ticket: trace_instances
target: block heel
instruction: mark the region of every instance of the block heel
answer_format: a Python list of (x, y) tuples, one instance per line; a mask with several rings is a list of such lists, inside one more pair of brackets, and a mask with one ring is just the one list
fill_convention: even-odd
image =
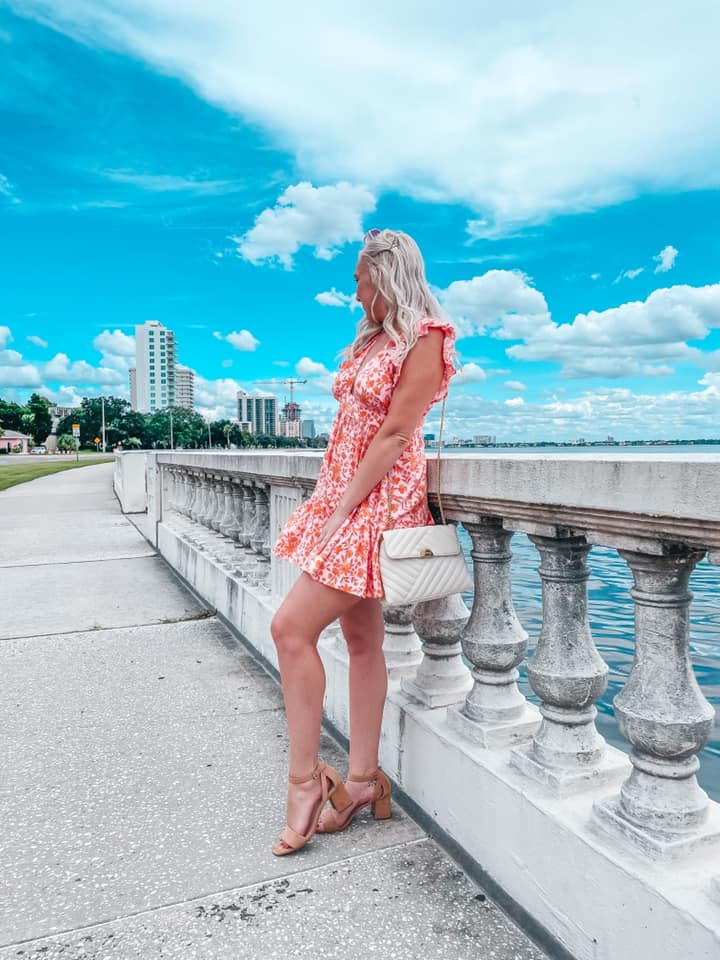
[(372, 803), (372, 814), (375, 820), (388, 820), (391, 816), (391, 788), (389, 780), (382, 771), (378, 768), (377, 777), (376, 796)]
[[(373, 773), (359, 777), (348, 776), (348, 781), (368, 783), (375, 781), (373, 797), (364, 801), (355, 803), (345, 785), (341, 785), (341, 790), (330, 797), (331, 802), (336, 811), (346, 813), (345, 819), (340, 822), (332, 820), (322, 824), (321, 833), (334, 833), (345, 829), (350, 824), (357, 813), (365, 807), (370, 806), (374, 820), (386, 820), (391, 818), (391, 786), (388, 779), (381, 769), (377, 768)], [(336, 803), (337, 799), (341, 805)]]

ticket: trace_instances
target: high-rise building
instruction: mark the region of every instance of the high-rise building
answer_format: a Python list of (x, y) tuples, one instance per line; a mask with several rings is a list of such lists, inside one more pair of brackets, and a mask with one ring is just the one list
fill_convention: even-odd
[(237, 418), (241, 423), (249, 423), (251, 427), (251, 432), (257, 434), (261, 433), (274, 435), (278, 434), (277, 398), (269, 394), (249, 394), (241, 389), (237, 394), (238, 411)]
[(292, 420), (280, 419), (278, 426), (278, 435), (283, 437), (292, 438), (301, 438), (301, 433), (302, 425), (300, 420)]
[(175, 370), (176, 346), (174, 333), (157, 321), (148, 321), (144, 324), (136, 326), (135, 409), (141, 412), (154, 412), (175, 405)]
[(194, 380), (195, 374), (191, 369), (180, 366), (175, 366), (175, 406), (192, 410), (194, 406)]
[(310, 419), (302, 420), (302, 437), (306, 439), (314, 439), (316, 435), (314, 421)]
[(136, 367), (129, 368), (129, 378), (130, 394), (131, 406), (133, 410), (137, 410), (137, 386)]

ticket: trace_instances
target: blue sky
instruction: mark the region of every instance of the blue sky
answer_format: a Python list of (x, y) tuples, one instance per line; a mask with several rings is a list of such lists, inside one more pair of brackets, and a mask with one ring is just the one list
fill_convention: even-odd
[(233, 416), (235, 390), (272, 377), (307, 377), (297, 395), (305, 414), (326, 429), (335, 410), (329, 384), (339, 350), (351, 340), (360, 314), (351, 306), (352, 276), (362, 234), (373, 225), (410, 231), (425, 254), (428, 278), (458, 329), (462, 371), (451, 388), (449, 432), (462, 437), (491, 433), (509, 440), (720, 436), (720, 128), (720, 78), (713, 43), (720, 21), (715, 3), (657, 1), (652, 15), (609, 3), (560, 2), (544, 13), (528, 0), (504, 4), (450, 2), (441, 8), (401, 0), (389, 10), (356, 11), (323, 1), (309, 7), (276, 1), (246, 12), (220, 0), (27, 0), (0, 2), (0, 396), (24, 401), (34, 389), (64, 404), (101, 393), (127, 396), (134, 324), (156, 318), (177, 332), (180, 361), (196, 370), (198, 407), (207, 416)]

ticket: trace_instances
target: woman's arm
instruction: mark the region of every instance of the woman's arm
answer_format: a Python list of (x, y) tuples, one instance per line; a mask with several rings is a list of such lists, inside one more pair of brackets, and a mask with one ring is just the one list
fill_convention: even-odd
[(322, 547), (359, 503), (363, 501), (396, 462), (408, 444), (441, 385), (444, 371), (443, 350), (444, 332), (432, 328), (427, 334), (421, 337), (405, 359), (386, 417), (370, 444), (353, 477), (342, 495), (335, 512), (328, 521), (318, 544), (318, 550)]

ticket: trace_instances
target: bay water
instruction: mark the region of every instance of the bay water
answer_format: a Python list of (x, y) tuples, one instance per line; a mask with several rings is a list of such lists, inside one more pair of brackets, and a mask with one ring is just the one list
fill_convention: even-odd
[[(632, 666), (634, 651), (634, 628), (633, 603), (630, 594), (632, 575), (625, 561), (612, 549), (594, 546), (589, 553), (588, 611), (591, 629), (598, 651), (609, 666), (608, 688), (598, 704), (598, 728), (607, 741), (628, 753), (629, 746), (620, 733), (614, 717), (613, 698), (623, 686)], [(690, 584), (693, 595), (690, 611), (690, 654), (696, 678), (704, 694), (717, 710), (720, 703), (720, 568), (703, 559), (692, 574)], [(511, 568), (514, 605), (520, 622), (529, 635), (529, 657), (534, 647), (542, 625), (541, 583), (538, 572), (539, 554), (527, 536), (515, 533), (511, 542), (513, 557)], [(498, 449), (493, 447), (450, 449), (443, 456), (461, 456), (468, 453), (496, 456), (508, 453), (567, 454), (633, 455), (654, 454), (681, 456), (696, 453), (720, 453), (720, 445), (664, 445), (648, 447), (602, 446)], [(712, 798), (720, 803), (720, 731), (716, 723), (711, 739), (700, 755), (701, 768), (697, 779)], [(529, 685), (525, 668), (521, 665), (519, 687), (531, 701), (538, 702)], [(461, 539), (469, 558), (470, 539), (462, 530)], [(433, 450), (427, 450), (428, 459), (434, 455)], [(469, 606), (473, 599), (469, 594), (466, 599)]]

